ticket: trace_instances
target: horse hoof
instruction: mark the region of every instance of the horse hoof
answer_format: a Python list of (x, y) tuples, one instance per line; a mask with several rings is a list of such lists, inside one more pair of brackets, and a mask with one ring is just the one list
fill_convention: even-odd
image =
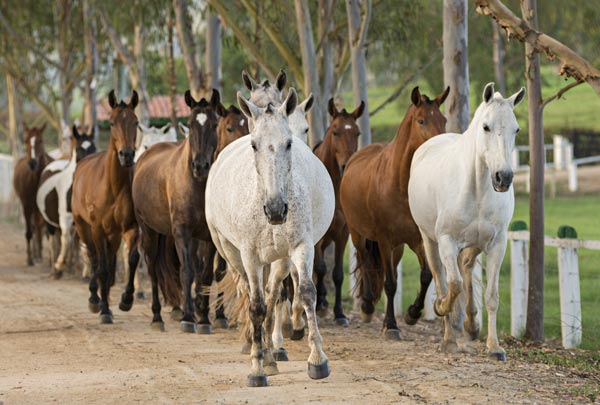
[(268, 386), (268, 382), (267, 377), (266, 375), (258, 375), (260, 376), (249, 375), (247, 381), (248, 387), (264, 387)]
[(34, 266), (34, 262), (32, 260), (28, 260), (27, 263), (28, 266)]
[(185, 333), (195, 333), (196, 331), (196, 324), (193, 322), (185, 321), (181, 321), (180, 324), (180, 330)]
[(124, 298), (123, 296), (119, 304), (119, 309), (124, 312), (130, 311), (133, 305), (133, 300), (132, 298), (131, 302), (126, 302), (129, 301)]
[(228, 320), (225, 318), (216, 318), (213, 323), (215, 328), (224, 329), (228, 329), (229, 327)]
[(294, 329), (290, 337), (292, 341), (293, 340), (299, 340), (303, 339), (304, 335), (305, 334), (304, 329), (296, 330)]
[(437, 298), (434, 303), (433, 307), (434, 311), (437, 316), (442, 317), (446, 315), (444, 312), (439, 309), (439, 305), (440, 307), (442, 303), (442, 300), (439, 298)]
[(181, 321), (184, 315), (182, 310), (178, 308), (174, 308), (170, 313), (170, 318), (173, 320), (177, 321)]
[(91, 313), (96, 313), (100, 312), (100, 303), (98, 302), (99, 303), (88, 302), (88, 307)]
[(488, 355), (489, 357), (497, 360), (498, 361), (502, 361), (502, 362), (506, 361), (506, 353), (503, 351), (499, 352), (490, 352)]
[(323, 362), (325, 363), (319, 365), (315, 365), (308, 363), (308, 374), (311, 379), (322, 379), (327, 377), (330, 375), (330, 371), (328, 363), (328, 361)]
[(112, 324), (113, 322), (113, 318), (112, 314), (108, 313), (110, 314), (101, 314), (100, 317), (100, 324)]
[(164, 322), (152, 322), (151, 325), (151, 329), (157, 331), (163, 332), (165, 331), (165, 327)]
[(386, 329), (385, 336), (386, 340), (400, 341), (401, 339), (400, 331), (397, 329), (388, 329), (387, 331)]
[(273, 356), (276, 362), (277, 361), (289, 361), (288, 357), (287, 352), (284, 348), (280, 348), (273, 351)]
[(147, 299), (147, 296), (145, 292), (143, 291), (138, 291), (137, 293), (136, 291), (135, 298), (138, 299), (143, 300)]
[(288, 339), (291, 338), (293, 331), (293, 327), (291, 323), (284, 323), (282, 330), (282, 333), (283, 337)]
[(55, 280), (59, 280), (58, 279), (62, 278), (64, 272), (56, 270), (52, 273), (51, 277)]
[(373, 313), (366, 313), (361, 311), (360, 313), (361, 319), (363, 322), (364, 323), (369, 323), (371, 322), (373, 317)]
[(251, 353), (251, 348), (252, 344), (247, 342), (243, 344), (241, 351), (241, 353), (246, 355)]
[(279, 371), (277, 366), (276, 363), (272, 363), (274, 364), (265, 365), (264, 368), (265, 373), (267, 376), (271, 376), (279, 374)]
[(205, 335), (212, 334), (212, 326), (209, 324), (197, 324), (196, 332), (199, 334), (203, 334)]
[(336, 318), (335, 321), (336, 325), (340, 326), (347, 327), (349, 326), (349, 322), (347, 318), (345, 317), (339, 317), (341, 318)]
[(443, 341), (441, 345), (441, 351), (444, 353), (452, 354), (453, 353), (457, 353), (459, 350), (457, 343), (452, 341), (447, 342)]
[(404, 320), (407, 325), (415, 325), (418, 321), (420, 317), (420, 316), (416, 318), (412, 316), (407, 312), (404, 316)]

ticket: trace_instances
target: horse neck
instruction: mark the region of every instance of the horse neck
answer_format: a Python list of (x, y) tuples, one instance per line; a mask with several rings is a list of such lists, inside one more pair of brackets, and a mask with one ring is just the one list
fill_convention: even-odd
[(329, 129), (325, 136), (323, 142), (319, 146), (315, 152), (325, 166), (331, 177), (335, 191), (336, 197), (339, 191), (339, 187), (341, 182), (341, 174), (336, 159), (335, 153), (335, 149), (333, 146), (333, 135)]
[(106, 164), (107, 174), (106, 178), (109, 184), (110, 189), (116, 194), (124, 188), (130, 186), (130, 176), (131, 168), (121, 166), (115, 147), (112, 136), (110, 138), (108, 147), (106, 153)]
[(412, 158), (416, 150), (422, 143), (416, 141), (415, 137), (413, 137), (410, 129), (412, 118), (407, 116), (402, 122), (395, 137), (390, 143), (388, 153), (391, 154), (389, 162), (395, 175), (392, 177), (397, 179), (406, 190), (407, 188)]
[(484, 191), (489, 189), (488, 184), (490, 172), (482, 157), (478, 155), (477, 146), (477, 133), (476, 129), (479, 124), (475, 118), (464, 133), (460, 135), (458, 142), (462, 143), (456, 152), (458, 158), (467, 168), (464, 179), (465, 182), (475, 195), (480, 196)]

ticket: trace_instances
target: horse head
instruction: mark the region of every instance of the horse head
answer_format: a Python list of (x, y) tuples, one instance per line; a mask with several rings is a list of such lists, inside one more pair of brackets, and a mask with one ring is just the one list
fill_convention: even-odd
[(83, 159), (83, 158), (96, 152), (96, 147), (94, 139), (93, 127), (89, 135), (85, 133), (80, 133), (77, 129), (76, 125), (73, 125), (72, 130), (72, 151), (74, 151), (76, 158), (76, 162), (78, 162)]
[(411, 99), (412, 103), (406, 115), (405, 120), (408, 120), (411, 139), (418, 143), (418, 146), (434, 136), (445, 132), (446, 119), (440, 110), (440, 107), (448, 96), (451, 87), (448, 87), (439, 95), (431, 101), (428, 96), (421, 94), (417, 86), (411, 91)]
[(215, 152), (215, 157), (228, 145), (237, 139), (249, 133), (247, 117), (234, 105), (230, 105), (229, 109), (219, 109), (218, 113), (220, 117), (217, 127), (218, 146)]
[(301, 139), (304, 143), (308, 143), (309, 124), (306, 116), (309, 111), (312, 107), (314, 102), (314, 97), (311, 92), (308, 97), (301, 103), (297, 105), (296, 109), (294, 111), (289, 117), (289, 124), (293, 135)]
[(196, 101), (189, 90), (185, 92), (185, 100), (191, 111), (188, 121), (189, 134), (188, 139), (190, 150), (190, 155), (189, 159), (193, 177), (199, 179), (206, 179), (214, 158), (214, 152), (216, 148), (217, 140), (217, 127), (218, 119), (216, 111), (224, 109), (220, 101), (220, 93), (214, 88), (209, 102), (204, 97), (200, 101)]
[(254, 120), (254, 128), (250, 134), (251, 138), (251, 146), (254, 152), (254, 161), (259, 180), (262, 184), (264, 192), (264, 202), (263, 209), (269, 223), (273, 225), (284, 224), (287, 218), (288, 210), (288, 185), (292, 162), (292, 150), (293, 136), (289, 124), (288, 117), (294, 112), (297, 102), (297, 95), (294, 88), (290, 88), (288, 95), (283, 104), (277, 108), (270, 103), (264, 108), (259, 107), (247, 100), (238, 92), (237, 97), (240, 108), (248, 118)]
[(143, 153), (154, 144), (161, 142), (177, 142), (176, 134), (171, 129), (170, 122), (160, 128), (152, 127), (148, 127), (140, 123), (139, 122), (138, 127), (139, 132), (138, 137), (138, 141), (136, 147), (135, 160), (136, 162)]
[(331, 146), (334, 152), (336, 161), (341, 175), (343, 175), (346, 165), (352, 154), (356, 152), (358, 145), (358, 139), (360, 131), (356, 123), (359, 117), (363, 114), (365, 106), (364, 101), (353, 111), (349, 114), (345, 108), (339, 111), (335, 105), (333, 98), (328, 101), (328, 111), (331, 117), (331, 122), (326, 135), (331, 137)]
[(43, 133), (46, 127), (47, 123), (45, 123), (39, 127), (28, 127), (24, 121), (23, 125), (25, 132), (25, 142), (29, 168), (33, 171), (37, 169), (39, 161), (42, 159), (45, 153), (43, 141)]
[(117, 153), (119, 162), (122, 167), (129, 167), (133, 165), (134, 161), (138, 119), (134, 111), (138, 103), (138, 93), (134, 90), (128, 105), (122, 100), (118, 103), (113, 89), (111, 90), (108, 97), (109, 104), (112, 109), (110, 119), (110, 142)]
[(524, 87), (510, 97), (506, 99), (498, 92), (494, 92), (494, 83), (488, 83), (485, 87), (483, 94), (483, 102), (478, 108), (469, 129), (476, 131), (477, 154), (487, 167), (491, 175), (492, 186), (496, 192), (507, 192), (512, 183), (514, 173), (511, 164), (511, 154), (514, 147), (516, 134), (520, 129), (513, 110), (523, 99), (526, 91)]

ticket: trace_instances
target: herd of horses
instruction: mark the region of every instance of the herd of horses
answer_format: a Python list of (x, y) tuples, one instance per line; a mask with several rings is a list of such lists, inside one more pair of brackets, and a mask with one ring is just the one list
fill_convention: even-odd
[[(138, 122), (135, 112), (139, 97), (134, 90), (129, 102), (119, 101), (112, 90), (107, 97), (111, 108), (108, 149), (97, 153), (93, 135), (72, 127), (72, 153), (69, 159), (53, 161), (43, 149), (43, 127), (24, 127), (27, 153), (15, 166), (14, 185), (25, 215), (28, 265), (41, 258), (42, 231), (52, 236), (53, 276), (59, 278), (73, 255), (81, 249), (89, 267), (89, 311), (100, 314), (100, 323), (111, 324), (114, 318), (109, 304), (110, 289), (115, 283), (117, 253), (123, 241), (126, 248), (126, 284), (118, 309), (128, 312), (133, 306), (137, 264), (146, 263), (152, 286), (152, 329), (165, 331), (160, 305), (172, 306), (171, 317), (179, 320), (182, 332), (211, 333), (212, 327), (228, 327), (223, 294), (228, 293), (247, 306), (243, 322), (252, 363), (248, 386), (267, 386), (267, 375), (277, 374), (277, 361), (285, 360), (283, 315), (291, 307), (292, 339), (302, 339), (308, 326), (308, 375), (315, 380), (327, 377), (330, 371), (316, 317), (327, 313), (325, 249), (334, 242), (335, 250), (332, 274), (335, 287), (334, 319), (337, 325), (349, 325), (342, 307), (343, 257), (349, 234), (357, 253), (357, 285), (363, 321), (370, 321), (383, 290), (388, 298), (383, 325), (386, 339), (399, 340), (401, 335), (394, 315), (397, 269), (405, 244), (416, 253), (420, 264), (420, 290), (403, 317), (408, 325), (418, 322), (431, 279), (435, 281), (437, 297), (433, 310), (444, 319), (443, 350), (458, 351), (457, 338), (463, 334), (473, 340), (479, 336), (471, 273), (477, 254), (487, 253), (486, 305), (488, 313), (487, 349), (491, 357), (506, 359), (496, 335), (499, 269), (506, 246), (506, 232), (514, 207), (510, 156), (518, 126), (512, 109), (524, 98), (524, 88), (506, 100), (488, 84), (471, 124), (463, 134), (444, 134), (446, 120), (440, 109), (451, 88), (431, 99), (416, 88), (411, 92), (411, 103), (393, 140), (357, 150), (360, 131), (356, 120), (366, 112), (364, 101), (351, 112), (328, 101), (330, 124), (323, 140), (312, 150), (306, 145), (309, 126), (306, 117), (314, 102), (311, 94), (301, 104), (293, 87), (284, 95), (286, 76), (282, 70), (274, 82), (256, 82), (245, 70), (241, 77), (251, 97), (237, 93), (238, 106), (223, 107), (218, 90), (197, 101), (188, 90), (184, 99), (191, 112), (186, 125), (178, 125), (185, 139), (178, 142), (173, 128), (146, 128)], [(228, 274), (234, 274), (233, 282), (221, 283), (211, 323), (208, 290), (215, 279), (220, 282)]]

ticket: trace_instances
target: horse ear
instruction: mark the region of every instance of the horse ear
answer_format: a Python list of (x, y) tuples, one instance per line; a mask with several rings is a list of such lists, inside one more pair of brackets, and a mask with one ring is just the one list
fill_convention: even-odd
[(146, 133), (150, 131), (150, 128), (141, 123), (138, 123), (138, 127), (139, 129), (142, 133)]
[(188, 107), (193, 108), (196, 103), (197, 105), (197, 102), (193, 97), (190, 90), (188, 89), (185, 93), (184, 97), (186, 104)]
[(419, 106), (421, 103), (421, 96), (418, 85), (417, 87), (414, 88), (411, 93), (411, 99), (412, 103), (416, 106)]
[(138, 94), (134, 89), (132, 92), (132, 96), (128, 105), (129, 108), (134, 109), (135, 109), (138, 104), (139, 100)]
[(494, 92), (494, 84), (492, 81), (485, 86), (483, 94), (483, 98), (486, 103), (490, 103), (488, 102), (492, 99)]
[(255, 82), (246, 70), (244, 69), (242, 73), (243, 82), (248, 90), (253, 91), (257, 86), (256, 82)]
[(281, 69), (276, 79), (276, 85), (277, 89), (281, 92), (283, 89), (287, 81), (287, 79), (285, 71), (282, 69)]
[(228, 111), (224, 106), (223, 104), (219, 103), (216, 108), (216, 110), (217, 114), (221, 117), (225, 117), (228, 115)]
[(280, 111), (287, 116), (288, 116), (293, 113), (296, 108), (297, 104), (297, 94), (294, 88), (292, 87), (288, 90), (288, 94), (281, 107), (280, 106)]
[(440, 106), (442, 105), (449, 94), (450, 88), (450, 86), (447, 86), (443, 93), (442, 93), (436, 97), (435, 101), (438, 106)]
[(23, 127), (25, 130), (26, 131), (28, 132), (30, 129), (29, 127), (23, 119), (22, 123)]
[(183, 136), (187, 138), (189, 134), (189, 128), (182, 123), (180, 122), (178, 122), (178, 127)]
[(168, 133), (170, 130), (170, 123), (167, 123), (167, 124), (160, 128), (160, 131), (164, 134)]
[(351, 115), (355, 121), (360, 117), (361, 117), (364, 111), (365, 107), (365, 103), (362, 99), (361, 102), (361, 103), (351, 114)]
[(116, 107), (118, 103), (116, 99), (114, 89), (110, 91), (108, 95), (108, 100), (109, 104), (112, 109), (116, 108)]
[(218, 90), (213, 88), (212, 90), (212, 94), (210, 102), (212, 108), (216, 110), (218, 106), (221, 102), (220, 101), (220, 94)]
[(525, 87), (522, 87), (519, 91), (510, 97), (509, 100), (513, 106), (513, 108), (517, 106), (524, 98), (526, 92)]
[(238, 103), (240, 108), (248, 118), (252, 119), (256, 119), (261, 113), (260, 107), (258, 107), (248, 100), (247, 100), (242, 96), (241, 92), (237, 91), (237, 97)]
[(328, 104), (328, 111), (329, 115), (333, 118), (335, 118), (339, 113), (335, 105), (335, 103), (333, 97), (329, 99)]
[(76, 126), (75, 123), (72, 127), (72, 134), (74, 138), (74, 139), (79, 140), (81, 136), (78, 131)]
[(312, 93), (310, 93), (308, 97), (301, 103), (297, 106), (300, 107), (305, 114), (311, 109), (314, 103), (314, 97)]

